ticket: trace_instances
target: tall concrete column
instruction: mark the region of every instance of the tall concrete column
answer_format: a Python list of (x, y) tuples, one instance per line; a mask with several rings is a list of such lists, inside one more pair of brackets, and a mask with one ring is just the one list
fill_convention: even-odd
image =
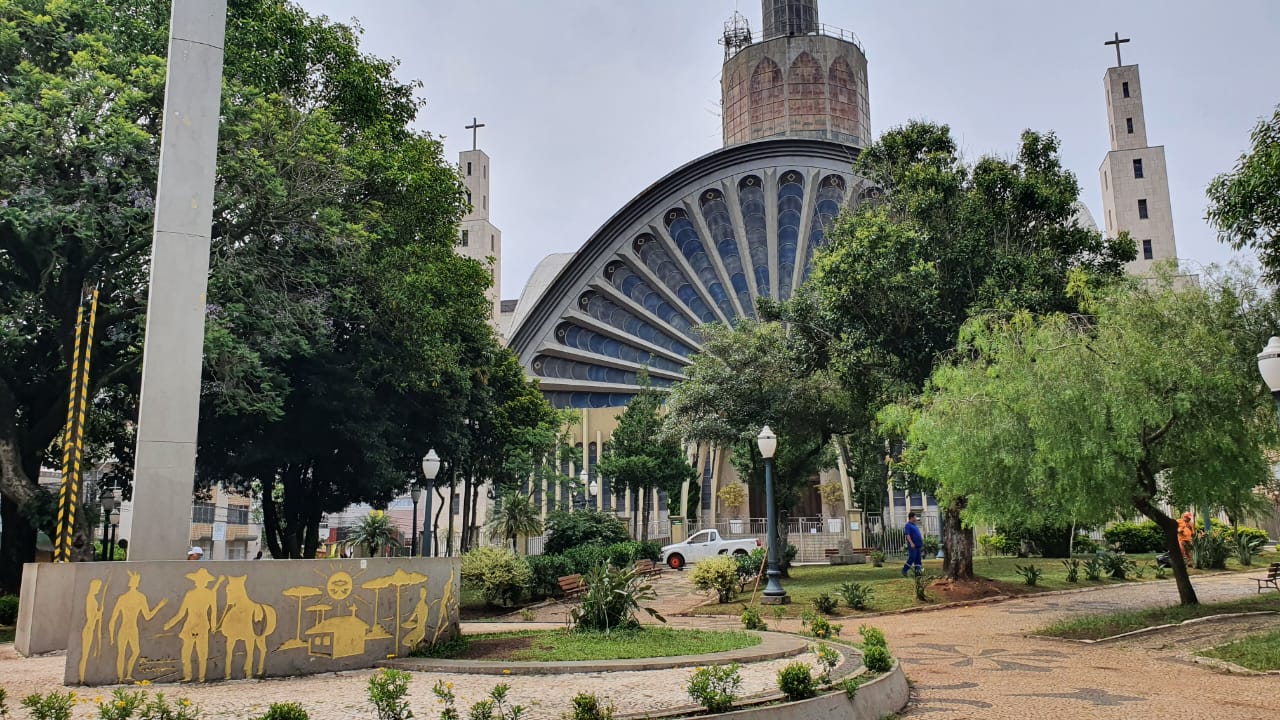
[(227, 0), (173, 0), (153, 239), (133, 491), (134, 511), (146, 521), (134, 524), (130, 545), (130, 560), (182, 559), (189, 540), (208, 272)]

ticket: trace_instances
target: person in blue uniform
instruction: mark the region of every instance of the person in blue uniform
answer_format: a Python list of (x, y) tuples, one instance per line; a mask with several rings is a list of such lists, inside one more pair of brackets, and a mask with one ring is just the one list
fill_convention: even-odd
[(902, 570), (902, 574), (905, 578), (912, 568), (918, 574), (922, 572), (922, 553), (923, 539), (922, 534), (916, 522), (917, 514), (912, 510), (908, 515), (908, 519), (904, 529), (904, 534), (908, 552), (907, 559)]

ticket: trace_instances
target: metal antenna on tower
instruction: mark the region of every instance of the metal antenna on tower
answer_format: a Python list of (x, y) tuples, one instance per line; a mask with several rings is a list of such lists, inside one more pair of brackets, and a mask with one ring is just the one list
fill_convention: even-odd
[(725, 22), (723, 35), (719, 43), (725, 47), (725, 60), (730, 59), (744, 48), (752, 44), (752, 36), (748, 19), (740, 13), (735, 10), (733, 16)]

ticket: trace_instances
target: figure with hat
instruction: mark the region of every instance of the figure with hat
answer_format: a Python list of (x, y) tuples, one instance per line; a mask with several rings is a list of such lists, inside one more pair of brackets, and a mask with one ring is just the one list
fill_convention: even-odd
[(1179, 545), (1187, 567), (1191, 567), (1191, 551), (1192, 543), (1195, 532), (1193, 517), (1191, 512), (1184, 512), (1178, 522), (1178, 535)]
[(189, 550), (186, 559), (189, 560), (202, 560), (204, 551), (202, 547), (198, 546), (192, 546)]
[(182, 642), (181, 655), (184, 682), (191, 682), (194, 676), (192, 661), (193, 652), (199, 665), (198, 680), (204, 683), (208, 663), (210, 636), (214, 628), (218, 625), (217, 592), (225, 577), (219, 577), (213, 587), (208, 587), (216, 578), (202, 567), (184, 576), (193, 582), (193, 588), (187, 591), (177, 612), (164, 626), (163, 630), (168, 631), (179, 623), (184, 622), (178, 634)]

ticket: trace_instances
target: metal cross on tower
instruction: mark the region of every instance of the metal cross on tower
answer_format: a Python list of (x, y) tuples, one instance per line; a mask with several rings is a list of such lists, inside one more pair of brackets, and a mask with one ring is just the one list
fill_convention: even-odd
[(477, 150), (477, 139), (478, 129), (485, 126), (485, 124), (478, 123), (477, 119), (473, 115), (473, 123), (464, 127), (467, 129), (471, 129), (473, 132), (473, 150)]
[(1120, 39), (1118, 32), (1114, 33), (1114, 39), (1104, 42), (1104, 45), (1115, 45), (1117, 56), (1117, 67), (1122, 66), (1120, 44), (1131, 42), (1129, 38)]

